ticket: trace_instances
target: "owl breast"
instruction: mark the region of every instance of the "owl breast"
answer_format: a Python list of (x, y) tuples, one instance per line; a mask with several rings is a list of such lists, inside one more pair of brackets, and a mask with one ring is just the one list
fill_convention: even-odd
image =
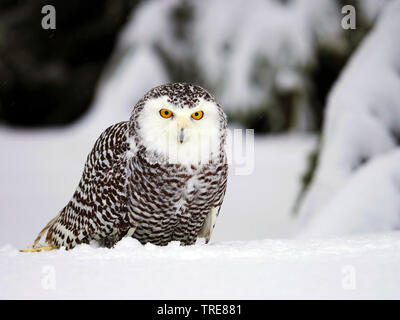
[(129, 173), (127, 186), (128, 202), (128, 210), (131, 220), (136, 222), (136, 230), (132, 236), (144, 244), (149, 242), (158, 245), (165, 245), (172, 241), (179, 241), (183, 244), (187, 245), (195, 243), (198, 234), (210, 210), (215, 206), (218, 196), (218, 191), (221, 180), (226, 172), (226, 164), (217, 162), (196, 166), (187, 166), (156, 161), (150, 162), (143, 152), (139, 152), (129, 162)]

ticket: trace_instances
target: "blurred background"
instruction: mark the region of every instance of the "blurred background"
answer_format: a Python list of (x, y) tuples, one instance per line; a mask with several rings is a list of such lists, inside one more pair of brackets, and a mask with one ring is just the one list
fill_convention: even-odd
[[(67, 126), (82, 117), (91, 107), (101, 75), (123, 73), (122, 68), (130, 66), (129, 72), (131, 87), (120, 89), (127, 98), (127, 111), (143, 93), (144, 85), (137, 89), (137, 83), (156, 85), (164, 81), (186, 81), (200, 84), (214, 92), (234, 120), (261, 133), (286, 131), (290, 129), (320, 130), (326, 95), (348, 58), (371, 27), (382, 6), (383, 1), (343, 1), (327, 0), (310, 2), (303, 0), (254, 0), (249, 4), (244, 1), (164, 1), (100, 0), (94, 5), (80, 1), (14, 1), (1, 0), (0, 5), (0, 84), (0, 121), (15, 126), (34, 127)], [(352, 3), (357, 9), (357, 29), (348, 31), (341, 28), (341, 7)], [(56, 29), (43, 30), (41, 7), (51, 4), (56, 10)]]
[[(214, 94), (228, 115), (231, 127), (255, 129), (255, 170), (250, 176), (238, 176), (231, 172), (226, 198), (214, 240), (235, 240), (283, 237), (304, 235), (321, 236), (397, 229), (400, 225), (398, 148), (400, 133), (400, 56), (399, 31), (400, 12), (398, 1), (382, 0), (216, 0), (193, 1), (187, 0), (97, 0), (96, 4), (80, 1), (0, 0), (0, 244), (9, 243), (20, 247), (28, 244), (38, 232), (69, 200), (79, 180), (86, 157), (99, 134), (109, 125), (126, 120), (137, 100), (153, 87), (166, 82), (189, 82), (201, 85)], [(44, 5), (54, 5), (56, 29), (43, 29), (41, 23), (46, 14), (41, 11)], [(356, 14), (356, 29), (343, 29), (344, 5), (354, 6)], [(365, 189), (370, 182), (380, 183), (379, 188)], [(371, 202), (365, 205), (365, 197)]]

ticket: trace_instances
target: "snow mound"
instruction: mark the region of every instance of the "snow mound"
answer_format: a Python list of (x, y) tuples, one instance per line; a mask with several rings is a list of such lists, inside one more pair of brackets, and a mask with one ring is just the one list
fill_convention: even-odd
[(164, 248), (151, 245), (143, 246), (133, 239), (124, 239), (113, 249), (98, 248), (87, 245), (82, 245), (70, 251), (58, 250), (41, 253), (21, 253), (11, 246), (0, 247), (0, 299), (20, 298), (53, 299), (111, 298), (116, 299), (235, 299), (298, 298), (340, 298), (345, 299), (368, 298), (400, 298), (400, 279), (398, 271), (400, 264), (400, 232), (376, 235), (373, 234), (361, 237), (336, 238), (320, 240), (272, 240), (220, 242), (183, 247), (174, 242)]
[[(300, 216), (304, 226), (318, 214), (318, 221), (332, 215), (329, 219), (332, 225), (330, 230), (327, 226), (317, 232), (320, 222), (314, 224), (313, 234), (327, 234), (375, 229), (381, 230), (385, 224), (385, 230), (398, 227), (399, 212), (398, 197), (392, 180), (400, 168), (394, 164), (399, 154), (395, 153), (387, 159), (379, 160), (358, 174), (359, 169), (374, 158), (392, 151), (398, 148), (400, 133), (400, 43), (397, 38), (400, 31), (400, 1), (389, 3), (379, 17), (377, 24), (353, 56), (336, 83), (329, 96), (326, 112), (320, 154), (313, 181), (300, 207)], [(380, 177), (388, 181), (375, 185), (375, 179), (378, 170), (383, 170)], [(382, 191), (378, 187), (391, 190), (384, 198), (389, 204), (381, 204)], [(386, 222), (391, 221), (390, 226), (380, 221), (386, 214), (394, 214)], [(347, 216), (342, 212), (346, 204), (358, 212), (346, 210)], [(372, 186), (368, 190), (359, 181), (376, 186), (375, 191)], [(387, 212), (383, 212), (387, 206), (394, 206)], [(353, 198), (354, 204), (349, 203), (349, 198)], [(359, 222), (359, 227), (355, 226), (355, 221)], [(363, 200), (367, 205), (360, 205)], [(362, 193), (365, 199), (359, 198)], [(333, 201), (341, 202), (334, 205)], [(370, 221), (375, 216), (375, 222)], [(333, 208), (338, 209), (334, 213)], [(374, 207), (375, 213), (371, 213)], [(367, 223), (370, 227), (366, 228)]]
[(400, 229), (400, 148), (394, 151), (375, 158), (367, 164), (359, 169), (339, 191), (333, 197), (327, 205), (305, 228), (300, 235), (304, 237), (329, 236), (367, 232), (386, 231), (396, 229)]

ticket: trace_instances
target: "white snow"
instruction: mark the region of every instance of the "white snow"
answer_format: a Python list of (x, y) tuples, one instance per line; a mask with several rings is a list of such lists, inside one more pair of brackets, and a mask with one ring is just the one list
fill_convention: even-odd
[(127, 116), (140, 98), (148, 91), (154, 87), (168, 82), (163, 67), (155, 53), (147, 47), (142, 47), (135, 50), (128, 50), (118, 63), (115, 65), (111, 63), (101, 82), (97, 89), (97, 93), (92, 107), (85, 119), (86, 123), (84, 125), (88, 131), (95, 129), (99, 123), (104, 124), (106, 127), (118, 122), (128, 120)]
[(372, 159), (369, 163), (359, 169), (339, 191), (333, 197), (322, 211), (318, 213), (315, 217), (301, 232), (301, 236), (307, 237), (335, 236), (339, 235), (372, 232), (381, 232), (400, 229), (400, 148), (396, 150)]
[(383, 8), (391, 1), (397, 1), (395, 0), (363, 0), (359, 2), (360, 9), (362, 14), (366, 16), (364, 17), (370, 21), (372, 21), (377, 18), (377, 17)]
[(124, 239), (113, 249), (94, 248), (87, 245), (82, 245), (71, 251), (54, 251), (42, 253), (18, 253), (15, 248), (8, 246), (0, 248), (0, 298), (51, 299), (71, 298), (76, 299), (86, 298), (135, 299), (254, 299), (281, 298), (354, 299), (359, 298), (400, 299), (400, 232), (359, 237), (318, 240), (270, 240), (223, 242), (185, 247), (172, 243), (166, 247), (158, 247), (151, 245), (142, 246), (135, 239)]
[[(329, 96), (325, 118), (320, 157), (314, 180), (300, 208), (300, 215), (302, 219), (302, 225), (310, 224), (307, 230), (312, 234), (338, 234), (365, 230), (391, 230), (399, 228), (398, 222), (400, 214), (399, 197), (399, 186), (396, 181), (399, 168), (396, 162), (400, 131), (400, 44), (398, 36), (400, 32), (400, 2), (396, 1), (389, 4), (381, 14), (375, 27), (352, 57), (336, 83)], [(314, 217), (319, 221), (325, 216), (327, 220), (321, 230), (321, 222), (312, 222)], [(385, 159), (387, 153), (393, 153), (393, 155)], [(365, 164), (369, 169), (362, 169)], [(355, 221), (360, 225), (355, 227)], [(386, 215), (393, 215), (389, 219)], [(369, 228), (364, 227), (368, 224)]]

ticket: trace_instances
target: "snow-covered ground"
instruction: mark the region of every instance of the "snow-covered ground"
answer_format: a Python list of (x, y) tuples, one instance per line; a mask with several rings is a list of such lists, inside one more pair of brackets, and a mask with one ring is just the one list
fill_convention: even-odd
[(0, 298), (47, 298), (56, 299), (60, 298), (181, 299), (238, 299), (283, 298), (351, 299), (356, 298), (400, 299), (400, 232), (358, 237), (318, 240), (265, 240), (226, 242), (216, 242), (209, 245), (198, 244), (190, 247), (181, 247), (175, 242), (166, 247), (158, 247), (151, 245), (142, 246), (135, 239), (124, 239), (113, 249), (93, 248), (88, 245), (83, 245), (73, 250), (23, 254), (10, 247), (0, 248)]
[[(30, 244), (38, 232), (69, 200), (79, 180), (85, 159), (94, 141), (94, 135), (79, 124), (69, 129), (38, 131), (17, 131), (5, 128), (0, 128), (0, 143), (2, 150), (0, 167), (0, 298), (201, 298), (256, 297), (279, 296), (283, 294), (282, 287), (278, 292), (268, 289), (270, 280), (277, 284), (276, 274), (288, 261), (303, 260), (302, 255), (309, 255), (310, 247), (288, 241), (262, 239), (290, 236), (293, 224), (291, 210), (300, 185), (300, 176), (305, 167), (307, 153), (315, 146), (315, 136), (302, 135), (256, 137), (254, 171), (249, 175), (236, 175), (233, 166), (230, 174), (226, 198), (210, 245), (199, 244), (193, 247), (181, 248), (174, 244), (167, 248), (143, 247), (134, 241), (127, 239), (111, 250), (84, 246), (68, 252), (63, 251), (34, 254), (19, 253), (17, 249), (23, 248)], [(56, 273), (56, 290), (47, 290), (46, 274), (52, 276), (53, 268)], [(288, 292), (293, 296), (301, 295), (296, 289), (286, 282)], [(286, 271), (291, 278), (291, 272), (283, 267), (282, 279)], [(271, 269), (267, 268), (272, 261)]]
[(299, 177), (304, 169), (306, 155), (316, 142), (313, 136), (275, 136), (256, 138), (255, 151), (255, 171), (249, 176), (238, 176), (231, 170), (226, 198), (211, 243), (205, 246), (202, 242), (190, 247), (181, 247), (175, 242), (166, 247), (143, 246), (133, 239), (124, 239), (113, 250), (84, 245), (70, 251), (63, 250), (40, 253), (20, 253), (17, 249), (28, 245), (42, 226), (66, 203), (78, 182), (85, 157), (93, 141), (81, 130), (57, 130), (34, 132), (20, 132), (2, 128), (0, 138), (3, 153), (1, 158), (0, 227), (0, 299), (15, 298), (135, 298), (139, 299), (242, 298), (400, 298), (400, 232), (327, 239), (287, 239), (292, 229), (291, 209), (300, 185)]

